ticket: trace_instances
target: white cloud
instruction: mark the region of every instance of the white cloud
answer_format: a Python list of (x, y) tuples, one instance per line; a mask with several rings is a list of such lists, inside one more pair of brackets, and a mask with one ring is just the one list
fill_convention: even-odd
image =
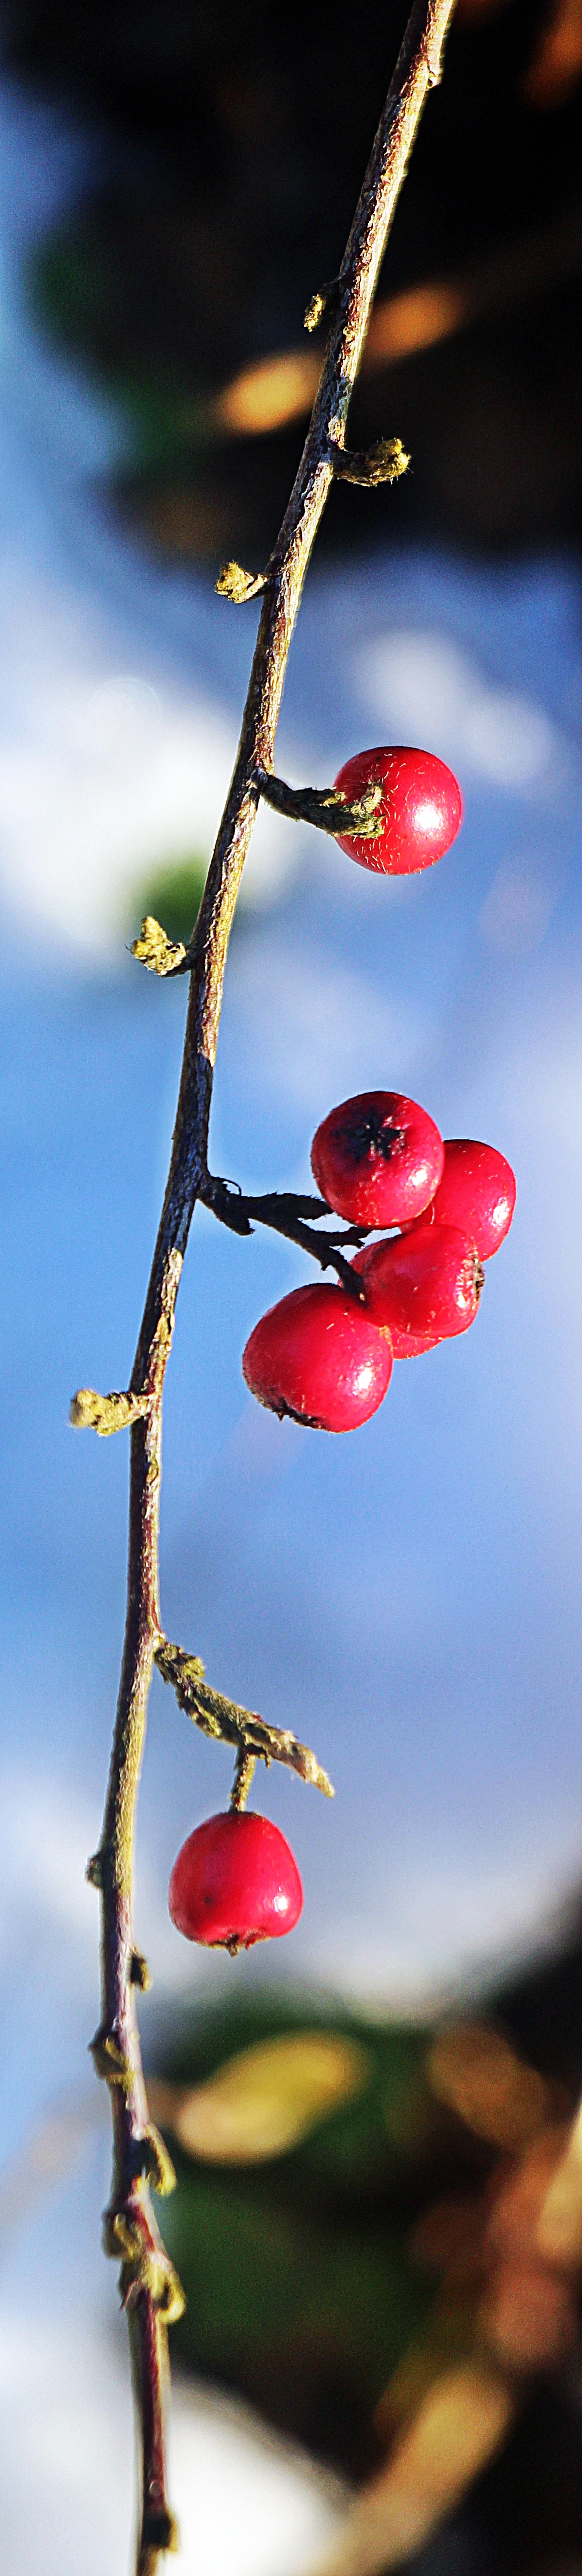
[(377, 722), (407, 740), (424, 742), (467, 775), (520, 795), (561, 783), (569, 748), (542, 708), (521, 695), (492, 686), (469, 658), (443, 636), (405, 631), (382, 634), (359, 649), (352, 664), (363, 704)]
[(519, 858), (512, 861), (507, 861), (498, 869), (479, 915), (479, 928), (486, 945), (500, 956), (517, 958), (531, 954), (541, 945), (557, 898), (557, 887), (543, 867)]
[[(6, 2303), (0, 2318), (0, 2361), (4, 2576), (37, 2576), (41, 2528), (43, 2576), (94, 2576), (124, 2576), (129, 2563), (133, 2453), (128, 2365), (123, 2340), (83, 2330), (75, 2313), (65, 2323), (37, 2313), (24, 2317)], [(264, 2429), (250, 2411), (198, 2386), (174, 2389), (170, 2446), (170, 2492), (180, 2525), (182, 2576), (271, 2576), (299, 2576), (337, 2531), (344, 2496), (338, 2482), (314, 2471), (306, 2457)]]
[(70, 1795), (65, 1787), (28, 1770), (7, 1767), (0, 1777), (0, 1839), (3, 1857), (0, 1890), (0, 1948), (12, 1949), (22, 1915), (26, 1920), (28, 1938), (34, 1937), (35, 1929), (51, 1927), (57, 1937), (82, 1944), (84, 1953), (95, 1945), (95, 1899), (85, 1880), (86, 1861), (99, 1833), (99, 1819), (92, 1818), (88, 1802)]
[[(47, 583), (23, 581), (21, 588), (6, 587), (0, 667), (0, 882), (9, 903), (79, 945), (98, 951), (118, 938), (134, 896), (148, 870), (192, 854), (208, 861), (234, 760), (237, 726), (213, 703), (176, 685), (167, 674), (159, 687), (137, 671), (112, 671), (100, 650), (90, 605), (76, 611)], [(244, 900), (258, 902), (274, 894), (298, 859), (293, 836), (274, 815), (261, 811), (244, 879)]]
[[(573, 1835), (568, 1849), (556, 1850), (553, 1866), (546, 1853), (509, 1857), (500, 1868), (455, 1870), (448, 1856), (440, 1872), (413, 1859), (407, 1872), (391, 1866), (389, 1882), (371, 1860), (366, 1905), (328, 1926), (314, 1954), (313, 1967), (360, 2003), (388, 2014), (436, 2010), (451, 1993), (461, 1997), (518, 1958), (527, 1957), (538, 1940), (545, 1949), (558, 1936), (560, 1919), (567, 1911), (567, 1889), (577, 1884)], [(373, 1939), (370, 1932), (371, 1888), (376, 1876)]]
[(433, 1031), (427, 1015), (419, 1008), (413, 1009), (402, 999), (382, 995), (369, 978), (335, 961), (329, 964), (307, 951), (289, 951), (264, 940), (233, 962), (230, 997), (245, 1016), (245, 1053), (249, 1047), (248, 1020), (252, 1021), (252, 1058), (256, 1079), (277, 1084), (295, 1103), (312, 1114), (314, 1101), (324, 1104), (331, 1096), (346, 1097), (374, 1082), (394, 1083), (397, 1087), (408, 1078), (430, 1043)]
[[(34, 1961), (34, 1987), (42, 1979), (44, 1994), (63, 1999), (63, 2021), (69, 2032), (77, 2075), (79, 2071), (75, 2021), (70, 2018), (73, 1998), (91, 2028), (97, 2016), (98, 1978), (98, 1898), (86, 1879), (86, 1859), (99, 1843), (101, 1808), (91, 1810), (88, 1799), (77, 1796), (64, 1780), (14, 1765), (0, 1773), (0, 1841), (3, 1857), (0, 1891), (0, 1958), (4, 1979), (27, 1958)], [(166, 1886), (159, 1860), (142, 1834), (139, 1838), (135, 1878), (135, 1937), (150, 1959), (156, 1992), (190, 1990), (203, 1980), (208, 1960), (180, 1938), (169, 1919)], [(226, 1984), (230, 1964), (224, 1960)]]

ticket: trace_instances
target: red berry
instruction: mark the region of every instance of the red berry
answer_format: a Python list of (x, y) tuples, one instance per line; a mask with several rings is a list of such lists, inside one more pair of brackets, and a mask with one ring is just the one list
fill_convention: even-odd
[(489, 1258), (499, 1247), (511, 1225), (516, 1199), (516, 1180), (510, 1165), (497, 1149), (472, 1139), (446, 1140), (443, 1176), (423, 1222), (461, 1227), (471, 1237), (481, 1261)]
[(424, 1211), (443, 1175), (444, 1149), (439, 1130), (423, 1108), (403, 1095), (375, 1091), (349, 1099), (334, 1109), (316, 1131), (311, 1152), (312, 1169), (318, 1187), (330, 1206), (348, 1221), (372, 1227), (399, 1225)]
[(242, 1363), (246, 1383), (260, 1402), (281, 1416), (286, 1414), (309, 1426), (337, 1432), (346, 1431), (366, 1421), (377, 1409), (387, 1391), (392, 1369), (392, 1354), (389, 1337), (372, 1322), (370, 1314), (338, 1286), (308, 1284), (288, 1294), (261, 1318), (247, 1342)]
[(279, 1937), (294, 1928), (303, 1907), (303, 1888), (294, 1857), (285, 1837), (273, 1823), (258, 1813), (231, 1809), (206, 1819), (189, 1837), (175, 1860), (169, 1887), (169, 1913), (177, 1929), (189, 1939), (208, 1946), (224, 1946), (233, 1951), (271, 1937)]
[(472, 1240), (457, 1228), (420, 1223), (408, 1234), (369, 1245), (357, 1254), (353, 1266), (364, 1279), (369, 1312), (379, 1326), (388, 1326), (395, 1359), (422, 1354), (442, 1340), (464, 1331), (475, 1319), (483, 1277)]
[(361, 865), (377, 873), (398, 874), (419, 871), (434, 863), (447, 851), (456, 836), (463, 818), (463, 802), (459, 785), (450, 769), (438, 757), (425, 751), (403, 746), (383, 746), (360, 752), (344, 764), (334, 784), (353, 803), (369, 785), (381, 784), (383, 791), (380, 813), (382, 828), (378, 837), (336, 834), (340, 847)]

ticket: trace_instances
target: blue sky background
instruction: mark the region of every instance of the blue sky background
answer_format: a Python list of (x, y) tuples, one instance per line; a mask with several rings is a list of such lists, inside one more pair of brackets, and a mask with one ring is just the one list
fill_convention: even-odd
[[(397, 1365), (384, 1407), (359, 1434), (335, 1440), (271, 1420), (246, 1394), (239, 1365), (246, 1336), (262, 1309), (308, 1273), (304, 1259), (267, 1236), (239, 1243), (197, 1212), (182, 1286), (167, 1393), (162, 1523), (162, 1604), (168, 1632), (205, 1657), (209, 1679), (311, 1742), (336, 1782), (333, 1807), (275, 1770), (256, 1793), (292, 1839), (306, 1884), (303, 1920), (288, 1947), (235, 1964), (192, 1954), (167, 1921), (166, 1882), (179, 1841), (229, 1793), (229, 1756), (198, 1739), (156, 1678), (140, 1806), (136, 1932), (152, 1963), (155, 2012), (166, 1990), (218, 1995), (225, 1982), (284, 1974), (400, 2012), (473, 1978), (547, 1927), (578, 1878), (582, 1811), (579, 1518), (582, 671), (577, 568), (559, 559), (501, 569), (422, 552), (371, 551), (368, 556), (312, 571), (290, 662), (277, 757), (285, 775), (325, 783), (354, 748), (383, 739), (420, 741), (454, 763), (466, 794), (466, 824), (452, 852), (431, 874), (393, 884), (369, 877), (321, 837), (262, 816), (227, 974), (211, 1133), (213, 1166), (251, 1188), (309, 1186), (309, 1140), (333, 1102), (370, 1085), (410, 1091), (448, 1133), (489, 1138), (511, 1159), (519, 1181), (515, 1226), (488, 1274), (475, 1328), (419, 1362)], [(99, 1831), (124, 1619), (127, 1444), (71, 1435), (67, 1403), (76, 1384), (122, 1385), (129, 1374), (169, 1154), (186, 996), (141, 974), (123, 947), (130, 894), (154, 859), (193, 845), (208, 853), (229, 777), (256, 618), (214, 599), (210, 579), (154, 568), (113, 530), (92, 479), (123, 449), (123, 424), (42, 345), (25, 306), (22, 255), (44, 223), (99, 164), (100, 146), (6, 85), (1, 104), (0, 556), (5, 606), (0, 644), (1, 1200), (4, 1243), (1, 1486), (5, 1711), (1, 1779), (5, 2155), (17, 2157), (46, 2106), (73, 2094), (90, 2120), (85, 2044), (97, 2015), (97, 1906), (82, 1873)], [(36, 2567), (33, 2501), (43, 2486), (48, 2576), (76, 2568), (84, 2469), (117, 2398), (101, 2358), (112, 2283), (97, 2268), (97, 2211), (106, 2188), (102, 2131), (80, 2177), (8, 2253), (0, 2311), (11, 2388), (21, 2290), (63, 2435), (41, 2448), (27, 2345), (6, 2434), (15, 2508), (13, 2576)], [(54, 2328), (56, 2246), (67, 2236), (71, 2318), (90, 2315), (88, 2415), (66, 2508), (50, 2481), (70, 2458), (71, 2350)], [(117, 2489), (110, 2439), (88, 2550), (116, 2569)]]

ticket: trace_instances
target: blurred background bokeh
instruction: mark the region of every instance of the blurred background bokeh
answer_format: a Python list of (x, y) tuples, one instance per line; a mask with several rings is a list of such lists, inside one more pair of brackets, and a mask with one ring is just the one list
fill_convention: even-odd
[[(482, 2354), (511, 2393), (498, 2462), (465, 2497), (417, 2562), (427, 2576), (570, 2576), (582, 2563), (580, 2375), (571, 2309), (533, 2311), (524, 2274), (523, 2209), (550, 2168), (582, 2084), (580, 1898), (582, 11), (579, 0), (460, 0), (443, 84), (430, 100), (390, 242), (353, 418), (353, 444), (396, 433), (412, 453), (406, 480), (386, 495), (335, 488), (313, 564), (288, 671), (277, 762), (288, 778), (325, 784), (360, 745), (390, 739), (426, 743), (461, 777), (467, 816), (458, 843), (434, 873), (380, 883), (332, 844), (261, 809), (227, 979), (210, 1142), (213, 1167), (250, 1189), (309, 1187), (309, 1142), (332, 1102), (368, 1086), (402, 1089), (423, 1101), (445, 1134), (472, 1134), (495, 1143), (517, 1174), (517, 1213), (471, 1331), (395, 1377), (381, 1413), (351, 1439), (308, 1438), (253, 1406), (239, 1372), (246, 1335), (263, 1308), (307, 1274), (291, 1248), (259, 1233), (244, 1244), (197, 1211), (181, 1295), (167, 1394), (161, 1566), (167, 1632), (204, 1657), (210, 1681), (311, 1743), (335, 1780), (333, 1807), (281, 1772), (260, 1779), (260, 1801), (290, 1835), (306, 1884), (302, 1923), (287, 1947), (234, 1962), (190, 1952), (167, 1916), (167, 1876), (179, 1841), (229, 1794), (229, 1756), (196, 1737), (156, 1678), (138, 1822), (137, 1934), (154, 1978), (140, 2013), (157, 2114), (172, 2141), (179, 2187), (162, 2220), (189, 2294), (178, 2351), (171, 2488), (182, 2527), (185, 2576), (299, 2576), (343, 2528), (346, 2494), (376, 2472), (421, 2392)], [(168, 1159), (184, 1022), (184, 990), (148, 979), (128, 954), (145, 908), (188, 935), (232, 764), (257, 617), (215, 598), (224, 554), (259, 568), (276, 533), (301, 446), (320, 347), (301, 328), (312, 290), (336, 271), (404, 21), (393, 0), (354, 11), (319, 0), (277, 14), (263, 0), (12, 0), (0, 10), (0, 973), (3, 999), (1, 1177), (3, 1230), (2, 2196), (3, 2565), (7, 2576), (122, 2576), (130, 2560), (131, 2425), (123, 2328), (97, 2238), (107, 2191), (108, 2122), (85, 2055), (97, 2014), (97, 1905), (83, 1865), (97, 1842), (122, 1638), (128, 1459), (124, 1442), (73, 1441), (67, 1411), (78, 1383), (126, 1384)], [(508, 2286), (498, 2194), (514, 2188), (520, 2260)]]

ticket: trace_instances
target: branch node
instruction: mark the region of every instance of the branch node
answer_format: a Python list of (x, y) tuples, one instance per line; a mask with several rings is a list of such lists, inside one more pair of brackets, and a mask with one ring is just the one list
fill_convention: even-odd
[(147, 2510), (142, 2525), (142, 2549), (154, 2553), (175, 2553), (179, 2551), (180, 2545), (179, 2527), (173, 2513), (167, 2508)]
[(142, 2157), (142, 2171), (148, 2178), (154, 2190), (159, 2197), (167, 2197), (174, 2191), (176, 2183), (176, 2174), (172, 2159), (162, 2137), (155, 2124), (150, 2123), (143, 2142)]
[(131, 954), (149, 970), (164, 978), (184, 967), (188, 952), (184, 943), (172, 941), (159, 922), (152, 916), (146, 916), (142, 920), (140, 934), (131, 945)]
[(163, 2246), (144, 2233), (144, 2227), (139, 2216), (130, 2209), (112, 2206), (106, 2209), (103, 2218), (102, 2237), (104, 2253), (113, 2260), (121, 2257), (120, 2290), (123, 2307), (132, 2308), (143, 2293), (147, 2294), (167, 2325), (176, 2321), (183, 2314), (186, 2301), (177, 2273)]
[(133, 2071), (121, 2048), (114, 2032), (104, 2030), (102, 2025), (89, 2044), (89, 2052), (92, 2056), (96, 2074), (111, 2086), (118, 2085), (125, 2090), (130, 2090), (133, 2083)]
[(125, 1392), (113, 1391), (104, 1396), (94, 1389), (85, 1387), (78, 1390), (71, 1401), (69, 1417), (70, 1423), (74, 1428), (93, 1428), (99, 1437), (107, 1437), (128, 1426), (148, 1412), (148, 1396)]
[(201, 1203), (207, 1207), (225, 1224), (238, 1235), (247, 1237), (252, 1235), (253, 1228), (245, 1211), (241, 1193), (233, 1186), (221, 1179), (207, 1173), (200, 1185), (199, 1194)]
[(167, 2326), (178, 2321), (184, 2312), (186, 2304), (185, 2295), (174, 2267), (162, 2247), (142, 2247), (140, 2239), (140, 2251), (138, 2260), (133, 2253), (122, 2263), (120, 2277), (120, 2293), (123, 2306), (127, 2309), (134, 2307), (139, 2297), (145, 2293), (151, 2298), (154, 2307)]
[(219, 596), (227, 598), (235, 604), (244, 604), (258, 596), (263, 592), (268, 577), (266, 573), (254, 574), (247, 571), (234, 560), (229, 560), (222, 567), (215, 584), (215, 591)]
[(311, 334), (317, 330), (325, 316), (330, 320), (338, 305), (342, 281), (339, 276), (327, 282), (314, 292), (306, 308), (304, 316), (304, 329)]
[(122, 2256), (126, 2264), (133, 2263), (137, 2265), (141, 2259), (143, 2247), (142, 2231), (137, 2220), (124, 2210), (108, 2208), (103, 2212), (102, 2231), (103, 2250), (107, 2257), (114, 2260)]
[(144, 1992), (148, 1992), (151, 1982), (149, 1967), (147, 1961), (142, 1953), (134, 1949), (132, 1953), (129, 1972), (129, 1982)]
[(89, 1858), (86, 1865), (85, 1876), (86, 1880), (96, 1891), (103, 1892), (102, 1857), (99, 1850)]
[(351, 451), (334, 443), (330, 449), (336, 478), (369, 489), (398, 480), (407, 472), (411, 459), (400, 438), (378, 440), (368, 451)]
[(433, 88), (441, 84), (443, 70), (442, 61), (443, 31), (438, 32), (430, 25), (424, 38), (423, 52), (427, 71), (429, 88)]

